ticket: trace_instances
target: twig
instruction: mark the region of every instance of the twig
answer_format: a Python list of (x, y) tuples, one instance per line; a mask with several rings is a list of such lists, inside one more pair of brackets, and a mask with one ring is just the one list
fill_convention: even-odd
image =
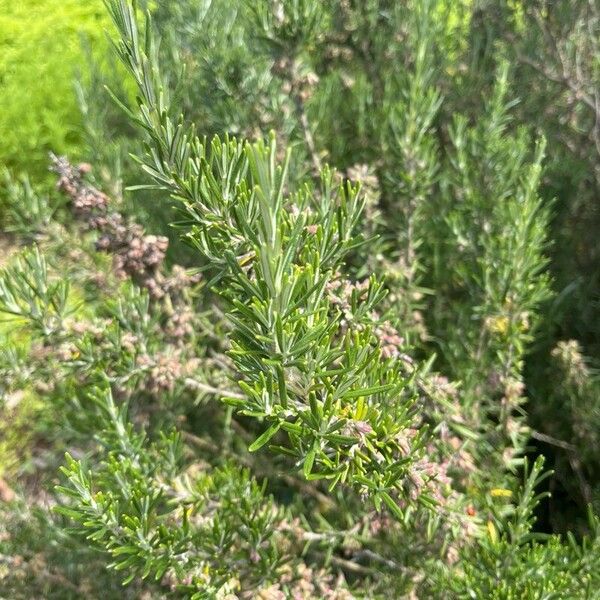
[(579, 458), (572, 454), (571, 454), (569, 458), (569, 462), (571, 466), (577, 477), (580, 489), (582, 495), (586, 505), (591, 505), (593, 499), (592, 494), (591, 488), (587, 481), (586, 481), (582, 471), (581, 464)]
[(517, 58), (520, 62), (529, 66), (545, 77), (547, 79), (555, 83), (563, 84), (565, 86), (574, 94), (576, 98), (580, 100), (590, 109), (596, 114), (597, 106), (592, 96), (575, 84), (566, 72), (562, 74), (553, 73), (543, 66), (528, 57), (518, 53)]
[(349, 571), (355, 573), (368, 574), (372, 574), (374, 571), (374, 569), (366, 567), (350, 560), (347, 560), (340, 557), (335, 556), (331, 556), (330, 561), (340, 567), (344, 570)]
[(225, 389), (216, 388), (208, 384), (189, 377), (184, 380), (185, 385), (190, 388), (196, 390), (202, 391), (213, 394), (217, 396), (223, 397), (227, 397), (239, 399), (243, 399), (246, 397), (239, 393)]
[(531, 437), (539, 441), (562, 448), (570, 452), (574, 452), (577, 450), (576, 446), (562, 440), (555, 438), (552, 436), (536, 431), (531, 431)]
[[(268, 477), (278, 477), (290, 486), (299, 490), (304, 494), (312, 497), (328, 508), (333, 508), (337, 505), (330, 497), (320, 491), (315, 487), (298, 479), (290, 474), (277, 472), (272, 469), (269, 469), (266, 465), (261, 469), (259, 464), (252, 464), (256, 473)], [(241, 438), (248, 442), (253, 438), (240, 423), (233, 419), (231, 424)]]
[(592, 494), (590, 486), (585, 478), (582, 470), (580, 461), (576, 454), (577, 450), (576, 446), (569, 443), (540, 432), (535, 431), (531, 433), (531, 437), (538, 440), (564, 449), (570, 453), (568, 458), (571, 468), (576, 475), (579, 486), (580, 492), (586, 504), (590, 504), (592, 501)]
[(196, 435), (186, 431), (182, 431), (181, 435), (183, 439), (203, 449), (212, 451), (216, 455), (220, 453), (221, 449), (213, 442), (206, 438), (202, 438)]
[[(251, 467), (258, 476), (271, 477), (275, 477), (280, 479), (288, 485), (297, 489), (304, 495), (313, 497), (325, 507), (331, 509), (336, 506), (335, 502), (328, 496), (320, 491), (315, 487), (298, 479), (291, 475), (283, 473), (279, 473), (265, 467), (261, 468), (261, 464), (255, 461), (250, 461), (248, 456), (236, 454), (235, 458), (247, 467)], [(208, 450), (215, 455), (223, 454), (228, 455), (228, 449), (220, 447), (209, 439), (200, 437), (190, 432), (183, 431), (182, 434), (183, 439), (191, 443), (204, 450)], [(251, 437), (245, 429), (236, 421), (232, 419), (232, 426), (240, 435), (244, 439), (248, 442)]]

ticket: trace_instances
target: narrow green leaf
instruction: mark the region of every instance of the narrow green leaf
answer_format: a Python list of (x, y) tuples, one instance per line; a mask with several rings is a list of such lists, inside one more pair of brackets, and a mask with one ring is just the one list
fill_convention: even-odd
[(303, 467), (304, 477), (308, 478), (311, 473), (315, 458), (316, 454), (316, 448), (313, 447), (308, 453), (305, 459)]
[(363, 388), (349, 391), (343, 394), (343, 398), (350, 399), (362, 396), (368, 396), (379, 393), (385, 392), (393, 389), (394, 385), (392, 384), (388, 384), (384, 385), (374, 386), (367, 388)]
[(381, 498), (388, 508), (398, 519), (400, 522), (405, 517), (401, 509), (387, 492), (383, 491), (381, 494)]
[(277, 422), (272, 425), (251, 444), (249, 448), (249, 452), (253, 452), (259, 449), (267, 443), (279, 430), (281, 426), (281, 422)]

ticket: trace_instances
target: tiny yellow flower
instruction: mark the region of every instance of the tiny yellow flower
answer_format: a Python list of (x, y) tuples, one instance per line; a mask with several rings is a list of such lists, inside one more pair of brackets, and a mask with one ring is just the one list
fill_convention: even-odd
[(496, 529), (492, 521), (488, 520), (487, 523), (487, 528), (490, 538), (494, 544), (498, 541), (498, 534)]
[(507, 316), (491, 316), (486, 318), (485, 325), (490, 332), (495, 333), (502, 335), (506, 335), (508, 331), (509, 325), (509, 320)]

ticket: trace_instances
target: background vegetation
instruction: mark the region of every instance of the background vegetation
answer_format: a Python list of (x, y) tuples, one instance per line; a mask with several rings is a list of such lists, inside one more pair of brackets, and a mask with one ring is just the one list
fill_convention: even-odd
[(127, 1), (0, 1), (0, 162), (4, 168), (0, 204), (0, 595), (5, 598), (576, 598), (599, 598), (600, 424), (600, 268), (600, 7), (592, 0), (363, 0), (141, 1), (135, 13)]

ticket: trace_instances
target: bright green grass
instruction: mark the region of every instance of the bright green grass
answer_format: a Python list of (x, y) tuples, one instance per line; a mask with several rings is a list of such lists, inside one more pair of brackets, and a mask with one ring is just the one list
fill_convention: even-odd
[(88, 40), (94, 55), (100, 57), (106, 54), (108, 44), (105, 33), (109, 23), (101, 0), (0, 0), (0, 162), (17, 171), (25, 171), (37, 176), (43, 175), (47, 168), (48, 151), (77, 155), (81, 145), (81, 122), (75, 94), (74, 79), (78, 70), (85, 73), (89, 65), (82, 48), (82, 39)]

